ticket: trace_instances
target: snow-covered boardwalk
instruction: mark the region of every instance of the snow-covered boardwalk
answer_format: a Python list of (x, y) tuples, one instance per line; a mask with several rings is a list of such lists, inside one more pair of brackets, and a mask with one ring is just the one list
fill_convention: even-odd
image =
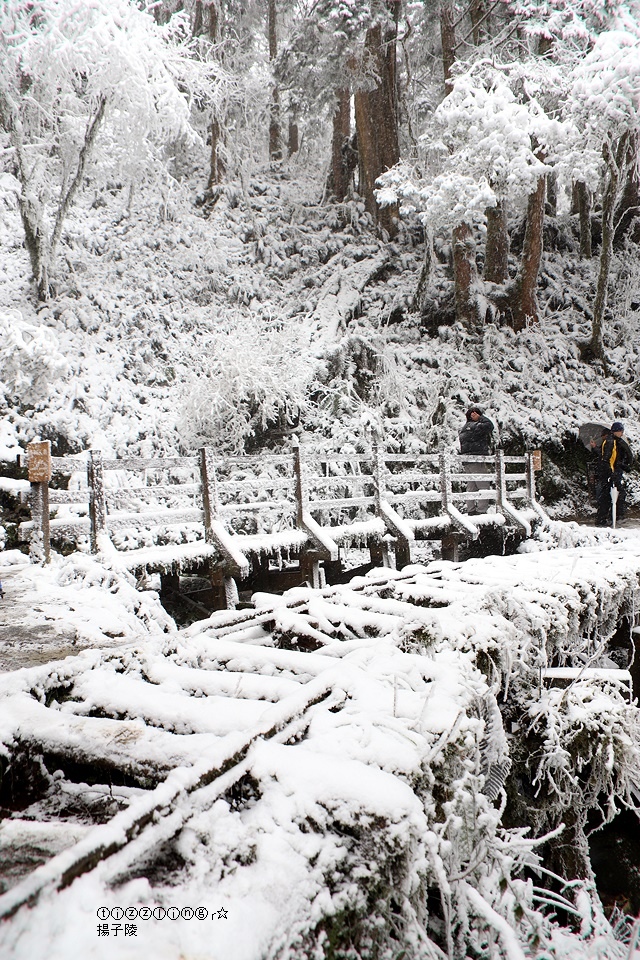
[[(633, 649), (640, 580), (640, 553), (635, 535), (602, 538), (575, 549), (558, 546), (554, 549), (508, 557), (378, 571), (343, 586), (255, 596), (255, 610), (220, 613), (181, 632), (153, 630), (116, 648), (85, 651), (77, 657), (0, 676), (0, 732), (5, 756), (4, 803), (15, 810), (0, 825), (0, 849), (9, 865), (0, 902), (2, 957), (61, 955), (79, 943), (96, 956), (112, 956), (112, 928), (120, 908), (137, 917), (136, 945), (159, 957), (190, 955), (258, 960), (299, 942), (309, 952), (344, 909), (373, 930), (389, 930), (386, 901), (406, 942), (433, 943), (425, 956), (441, 957), (442, 910), (430, 919), (425, 891), (439, 888), (444, 910), (465, 908), (472, 929), (490, 931), (499, 957), (523, 957), (530, 924), (550, 946), (559, 935), (542, 890), (517, 879), (523, 861), (535, 862), (534, 846), (517, 831), (503, 831), (496, 801), (511, 766), (512, 730), (504, 727), (498, 704), (507, 704), (513, 730), (523, 727), (542, 745), (530, 759), (529, 776), (546, 790), (568, 790), (578, 749), (588, 751), (579, 732), (590, 728), (594, 751), (608, 738), (610, 754), (597, 789), (632, 797), (639, 770), (621, 744), (637, 722), (636, 709), (615, 677), (620, 651)], [(541, 683), (541, 667), (574, 668), (558, 687)], [(58, 577), (69, 584), (74, 559), (59, 562)], [(40, 866), (22, 878), (27, 851)], [(189, 918), (197, 907), (207, 908), (207, 924)], [(174, 924), (151, 912), (178, 909)], [(505, 899), (500, 883), (505, 871), (514, 897)], [(622, 956), (612, 939), (608, 956)], [(101, 935), (99, 910), (108, 911)]]
[[(356, 545), (368, 547), (373, 561), (394, 568), (411, 563), (416, 540), (441, 539), (443, 558), (456, 559), (460, 540), (477, 540), (487, 527), (513, 537), (531, 536), (532, 524), (547, 517), (535, 498), (535, 456), (507, 456), (499, 449), (494, 456), (470, 456), (398, 454), (387, 451), (378, 439), (361, 441), (366, 452), (335, 453), (319, 449), (304, 452), (296, 438), (289, 453), (220, 457), (209, 447), (190, 457), (105, 459), (97, 449), (80, 458), (51, 458), (49, 441), (28, 444), (31, 520), (21, 525), (22, 536), (29, 537), (33, 559), (49, 558), (52, 538), (65, 547), (90, 544), (91, 553), (107, 555), (124, 570), (171, 575), (179, 587), (179, 573), (198, 567), (210, 576), (217, 609), (231, 604), (237, 581), (289, 567), (274, 590), (291, 585), (291, 576), (320, 588), (327, 580), (322, 563), (340, 567), (340, 548)], [(467, 490), (484, 490), (478, 503)], [(48, 487), (53, 475), (57, 487)]]

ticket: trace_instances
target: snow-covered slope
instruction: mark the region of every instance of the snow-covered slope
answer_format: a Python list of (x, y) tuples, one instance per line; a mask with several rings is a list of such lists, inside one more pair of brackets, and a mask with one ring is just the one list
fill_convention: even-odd
[[(309, 436), (333, 437), (337, 445), (357, 438), (364, 424), (378, 421), (401, 442), (434, 448), (454, 444), (467, 404), (480, 402), (498, 425), (503, 442), (560, 450), (582, 422), (624, 419), (631, 442), (640, 434), (640, 403), (637, 392), (639, 306), (634, 291), (638, 268), (629, 255), (617, 261), (612, 292), (612, 321), (608, 338), (611, 378), (580, 361), (579, 341), (587, 336), (596, 262), (582, 263), (571, 249), (570, 221), (554, 223), (547, 235), (565, 249), (546, 252), (540, 294), (544, 306), (542, 323), (516, 335), (507, 327), (486, 327), (481, 343), (446, 317), (427, 323), (411, 309), (424, 254), (417, 231), (407, 228), (393, 245), (375, 238), (359, 203), (318, 206), (319, 184), (297, 168), (265, 170), (244, 186), (228, 185), (214, 205), (202, 203), (197, 177), (187, 178), (162, 198), (142, 187), (132, 196), (118, 185), (82, 198), (69, 221), (59, 261), (57, 297), (43, 307), (35, 303), (17, 210), (5, 199), (0, 226), (2, 245), (0, 381), (4, 392), (2, 442), (7, 460), (15, 456), (16, 446), (36, 436), (51, 437), (58, 452), (100, 446), (115, 453), (188, 450), (205, 440), (221, 448), (257, 442), (267, 427), (299, 419)], [(430, 298), (446, 300), (451, 286), (445, 263), (438, 263)]]

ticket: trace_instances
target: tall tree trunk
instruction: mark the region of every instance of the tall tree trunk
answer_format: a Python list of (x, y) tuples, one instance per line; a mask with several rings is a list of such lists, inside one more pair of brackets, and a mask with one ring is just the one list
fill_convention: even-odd
[(509, 299), (513, 330), (520, 331), (529, 323), (535, 323), (539, 321), (536, 290), (543, 249), (543, 233), (546, 177), (542, 176), (538, 180), (536, 190), (529, 197), (527, 209), (527, 220), (522, 254), (517, 276), (509, 292)]
[(558, 188), (557, 187), (557, 175), (554, 170), (547, 174), (546, 193), (546, 201), (547, 211), (550, 216), (557, 217)]
[(452, 244), (455, 296), (456, 318), (468, 328), (472, 330), (478, 326), (477, 290), (478, 278), (476, 262), (476, 247), (471, 226), (464, 222), (453, 229)]
[(399, 160), (399, 151), (396, 104), (396, 42), (398, 4), (393, 3), (393, 9), (396, 20), (396, 29), (383, 32), (380, 23), (368, 29), (365, 41), (365, 58), (372, 66), (377, 79), (377, 86), (372, 90), (359, 90), (355, 95), (355, 113), (358, 142), (359, 174), (359, 191), (364, 200), (365, 206), (388, 236), (395, 236), (397, 229), (398, 208), (394, 205), (379, 207), (374, 194), (376, 180), (381, 174), (395, 165)]
[(584, 181), (578, 181), (574, 184), (577, 207), (577, 211), (579, 215), (580, 233), (580, 256), (584, 259), (591, 259), (592, 255), (591, 209), (592, 205), (592, 201), (591, 192)]
[(170, 20), (173, 14), (182, 10), (183, 10), (183, 2), (179, 2), (175, 7), (171, 4), (164, 3), (164, 0), (160, 0), (160, 2), (154, 3), (151, 8), (156, 23), (160, 25), (166, 25)]
[(571, 203), (570, 210), (571, 215), (575, 215), (579, 214), (580, 205), (579, 204), (579, 193), (578, 195), (579, 187), (579, 181), (572, 181), (571, 199)]
[(614, 230), (614, 216), (621, 174), (630, 138), (626, 135), (621, 138), (614, 152), (606, 141), (603, 147), (606, 166), (602, 206), (602, 236), (599, 269), (593, 313), (591, 338), (586, 349), (586, 358), (594, 358), (606, 362), (604, 351), (604, 316), (606, 307), (610, 269), (613, 252)]
[(440, 26), (445, 94), (450, 93), (452, 88), (452, 67), (456, 60), (455, 10), (454, 0), (441, 0), (440, 15)]
[(210, 169), (207, 186), (208, 191), (212, 191), (215, 186), (221, 183), (226, 172), (226, 165), (222, 153), (222, 149), (224, 141), (222, 128), (218, 120), (215, 117), (212, 121), (210, 131), (211, 142), (210, 155)]
[(288, 157), (290, 158), (298, 152), (300, 146), (299, 133), (299, 129), (296, 115), (290, 112), (288, 124)]
[[(271, 96), (269, 130), (269, 156), (271, 160), (278, 160), (282, 158), (280, 118), (280, 96), (278, 86), (274, 83)], [(269, 58), (272, 66), (277, 56), (276, 0), (268, 0), (268, 30)]]
[(485, 0), (470, 0), (469, 7), (469, 15), (471, 21), (473, 42), (477, 47), (488, 35), (487, 25), (488, 13)]
[(629, 137), (629, 145), (625, 161), (626, 171), (622, 195), (616, 208), (614, 220), (615, 224), (614, 244), (617, 248), (624, 240), (627, 235), (636, 243), (640, 241), (640, 138), (636, 134)]
[[(214, 116), (211, 121), (210, 132), (210, 158), (209, 173), (207, 183), (207, 191), (212, 192), (215, 186), (221, 183), (226, 172), (226, 166), (223, 155), (224, 139), (224, 132), (220, 117)], [(196, 0), (193, 17), (193, 36), (198, 37), (206, 34), (211, 42), (215, 44), (219, 41), (219, 28), (218, 11), (214, 3), (205, 4), (203, 0)]]
[(195, 37), (202, 35), (204, 32), (204, 21), (203, 0), (196, 0), (193, 13), (193, 22), (192, 35)]
[(336, 91), (337, 104), (333, 116), (331, 167), (327, 184), (327, 193), (339, 202), (343, 201), (347, 195), (349, 186), (350, 173), (347, 161), (347, 147), (350, 137), (350, 95), (347, 87)]
[(485, 255), (484, 280), (498, 284), (504, 284), (508, 278), (508, 264), (509, 240), (507, 226), (507, 216), (506, 203), (505, 199), (500, 199), (497, 205), (486, 209), (487, 227)]

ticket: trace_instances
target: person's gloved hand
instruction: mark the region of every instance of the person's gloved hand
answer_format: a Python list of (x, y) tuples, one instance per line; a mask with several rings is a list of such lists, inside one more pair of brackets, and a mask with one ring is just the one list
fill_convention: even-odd
[(623, 478), (623, 471), (618, 469), (614, 469), (612, 477), (612, 481), (615, 486), (619, 487), (622, 482)]

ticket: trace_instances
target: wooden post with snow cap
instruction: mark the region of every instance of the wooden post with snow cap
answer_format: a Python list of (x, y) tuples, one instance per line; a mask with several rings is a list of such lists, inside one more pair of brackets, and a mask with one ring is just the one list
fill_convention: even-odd
[(495, 455), (496, 487), (496, 513), (502, 513), (507, 498), (504, 453), (503, 449), (497, 449)]
[[(388, 538), (383, 539), (381, 551), (382, 562), (385, 567), (396, 568), (400, 569), (411, 562), (411, 548), (415, 538), (413, 531), (406, 522), (399, 516), (386, 499), (386, 488), (384, 476), (385, 463), (381, 432), (375, 430), (372, 441), (374, 468), (374, 490), (376, 513), (384, 522), (391, 535), (391, 540), (395, 539), (395, 556), (391, 556), (391, 546)], [(372, 560), (376, 560), (372, 552)]]
[(203, 446), (200, 450), (200, 467), (205, 533), (205, 538), (208, 543), (214, 542), (213, 529), (213, 523), (219, 516), (219, 503), (215, 465), (213, 451), (209, 448)]
[(439, 460), (440, 472), (440, 487), (442, 510), (444, 514), (448, 514), (448, 509), (451, 504), (452, 489), (452, 485), (449, 458), (444, 450), (440, 452)]
[[(247, 559), (234, 545), (231, 538), (220, 521), (220, 508), (215, 460), (213, 450), (203, 446), (200, 450), (200, 466), (201, 488), (205, 534), (205, 541), (216, 546), (229, 568), (242, 577), (249, 574), (249, 566)], [(237, 601), (237, 587), (232, 578), (225, 575), (225, 569), (221, 564), (211, 562), (209, 566), (209, 577), (214, 594), (214, 609), (233, 609)]]
[(298, 438), (293, 436), (293, 459), (295, 482), (295, 491), (297, 510), (297, 522), (299, 526), (303, 526), (304, 517), (308, 512), (309, 497), (306, 487), (303, 469), (302, 454), (301, 447)]
[(107, 510), (104, 483), (104, 472), (102, 450), (92, 449), (89, 452), (89, 460), (87, 468), (88, 483), (90, 490), (89, 504), (91, 552), (96, 555), (99, 551), (101, 536), (107, 532)]
[(443, 513), (453, 525), (454, 529), (451, 533), (447, 533), (442, 536), (442, 559), (458, 561), (458, 549), (461, 531), (463, 536), (469, 536), (476, 540), (479, 534), (478, 527), (474, 524), (454, 506), (452, 492), (451, 466), (449, 454), (443, 450), (440, 454), (440, 488), (442, 508)]
[(48, 563), (50, 559), (50, 526), (49, 503), (49, 484), (52, 474), (52, 467), (50, 441), (33, 441), (27, 445), (28, 467), (28, 475), (31, 486), (30, 497), (30, 505), (33, 525), (30, 543), (30, 557), (32, 561)]
[(336, 562), (339, 558), (339, 548), (331, 538), (312, 517), (309, 511), (309, 496), (305, 481), (303, 460), (300, 442), (298, 438), (293, 436), (293, 463), (295, 482), (295, 489), (297, 520), (297, 526), (306, 533), (311, 544), (311, 549), (307, 549), (301, 560), (301, 568), (313, 588), (320, 588), (323, 584), (324, 572), (320, 567), (320, 559), (327, 559)]
[[(374, 430), (372, 439), (374, 482), (374, 492), (376, 513), (378, 517), (382, 517), (382, 505), (385, 493), (384, 472), (384, 464), (380, 441), (380, 435), (378, 430)], [(379, 546), (376, 544), (375, 548), (370, 549), (371, 558), (372, 562), (377, 562), (379, 556), (383, 566), (392, 569), (396, 567), (396, 561), (392, 554), (390, 539), (387, 534), (382, 540)]]

